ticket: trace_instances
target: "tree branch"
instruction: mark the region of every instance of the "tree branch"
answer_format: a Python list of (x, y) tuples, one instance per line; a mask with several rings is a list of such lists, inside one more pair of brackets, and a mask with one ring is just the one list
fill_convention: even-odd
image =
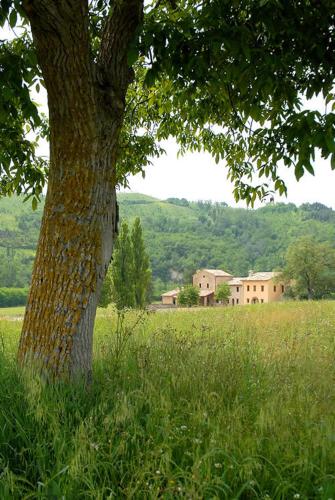
[(128, 52), (130, 44), (133, 40), (142, 21), (143, 15), (143, 0), (118, 0), (114, 6), (112, 12), (107, 21), (105, 27), (102, 37), (101, 45), (97, 65), (97, 77), (100, 88), (107, 98), (114, 111), (119, 110), (120, 115), (124, 112), (126, 91), (133, 78), (133, 71), (128, 64)]

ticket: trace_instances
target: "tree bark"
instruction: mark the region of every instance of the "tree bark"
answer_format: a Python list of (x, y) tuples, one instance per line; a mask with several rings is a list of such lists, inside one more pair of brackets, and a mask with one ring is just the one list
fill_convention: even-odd
[(141, 20), (143, 0), (122, 0), (118, 2), (106, 24), (99, 56), (96, 62), (92, 60), (88, 28), (89, 16), (87, 0), (26, 0), (24, 6), (31, 23), (33, 36), (48, 94), (50, 130), (50, 167), (48, 189), (31, 286), (19, 347), (18, 358), (21, 364), (36, 367), (50, 378), (91, 377), (93, 329), (98, 300), (103, 280), (111, 258), (117, 223), (117, 213), (115, 187), (115, 169), (118, 141), (123, 119), (126, 92), (130, 81), (127, 60), (127, 49)]

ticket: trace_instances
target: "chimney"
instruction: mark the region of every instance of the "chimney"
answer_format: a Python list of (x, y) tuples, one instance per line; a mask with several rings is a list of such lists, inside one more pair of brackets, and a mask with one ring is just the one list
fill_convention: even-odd
[(248, 274), (249, 277), (253, 275), (254, 274), (254, 270), (250, 270), (249, 269)]

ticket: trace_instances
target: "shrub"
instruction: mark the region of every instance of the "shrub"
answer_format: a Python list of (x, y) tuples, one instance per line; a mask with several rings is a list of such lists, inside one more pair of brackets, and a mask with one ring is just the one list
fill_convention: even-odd
[(199, 290), (195, 287), (191, 285), (187, 285), (179, 292), (178, 297), (178, 301), (179, 305), (182, 305), (190, 307), (194, 305), (198, 305), (199, 301)]

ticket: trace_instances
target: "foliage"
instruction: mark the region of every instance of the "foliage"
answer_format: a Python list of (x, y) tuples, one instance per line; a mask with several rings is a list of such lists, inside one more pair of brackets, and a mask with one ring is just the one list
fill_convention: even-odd
[[(45, 118), (38, 113), (38, 109), (31, 97), (31, 90), (39, 87), (41, 77), (34, 49), (27, 33), (22, 36), (10, 42), (0, 40), (0, 92), (1, 96), (0, 115), (0, 195), (17, 194), (25, 193), (28, 197), (32, 196), (32, 204), (35, 209), (45, 186), (47, 171), (47, 162), (37, 154), (38, 139), (47, 135)], [(0, 9), (0, 26), (3, 24), (4, 6), (11, 2), (2, 2)], [(11, 10), (11, 20), (16, 13), (16, 10)]]
[[(142, 309), (149, 303), (151, 287), (151, 273), (149, 259), (144, 244), (140, 219), (136, 216), (130, 234), (128, 224), (126, 220), (122, 221), (121, 228), (113, 254), (112, 262), (109, 267), (102, 288), (99, 304), (100, 307), (107, 307), (110, 303), (114, 301), (118, 310), (131, 307)], [(121, 265), (120, 269), (116, 268)]]
[(16, 306), (25, 305), (27, 301), (28, 292), (28, 288), (0, 288), (0, 307), (11, 307)]
[(301, 298), (321, 298), (335, 291), (335, 250), (329, 244), (323, 243), (319, 243), (310, 237), (303, 237), (288, 248), (286, 260), (286, 266), (283, 275), (285, 279), (292, 282), (291, 288), (294, 295)]
[(133, 307), (135, 303), (135, 299), (133, 281), (133, 259), (131, 242), (128, 225), (126, 221), (123, 221), (114, 248), (111, 267), (112, 294), (113, 300), (118, 310), (121, 310), (125, 308)]
[[(99, 310), (94, 339), (94, 379), (89, 391), (79, 384), (51, 386), (18, 370), (16, 362), (16, 347), (21, 326), (17, 321), (0, 321), (0, 446), (1, 464), (0, 499), (32, 498), (101, 499), (111, 496), (117, 498), (214, 498), (227, 499), (238, 498), (327, 499), (335, 496), (334, 465), (335, 461), (334, 434), (335, 384), (329, 382), (335, 378), (334, 351), (335, 305), (324, 301), (264, 305), (255, 307), (176, 311), (172, 314), (149, 314), (130, 337), (121, 353), (121, 361), (115, 371), (118, 340), (111, 333), (111, 325), (116, 323), (116, 314)], [(138, 313), (127, 312), (124, 327), (131, 328)]]
[(135, 308), (143, 309), (148, 302), (150, 298), (148, 294), (149, 293), (151, 278), (151, 273), (148, 254), (145, 249), (140, 218), (136, 217), (132, 227), (131, 236), (133, 263), (132, 269), (133, 273), (133, 280), (135, 300)]
[[(294, 168), (297, 180), (306, 172), (313, 173), (313, 161), (318, 150), (324, 158), (331, 158), (331, 167), (335, 168), (334, 57), (334, 22), (335, 8), (333, 0), (310, 1), (244, 0), (233, 2), (229, 0), (213, 0), (205, 2), (190, 0), (152, 1), (146, 2), (143, 22), (129, 48), (128, 63), (133, 70), (134, 80), (129, 89), (123, 130), (120, 137), (117, 177), (119, 183), (126, 186), (129, 173), (142, 172), (152, 157), (163, 153), (158, 141), (174, 135), (182, 151), (203, 149), (210, 152), (217, 162), (225, 159), (229, 170), (229, 176), (235, 184), (235, 197), (245, 199), (251, 203), (258, 197), (263, 198), (272, 187), (280, 193), (285, 193), (286, 187), (278, 172), (277, 166), (281, 159), (286, 166)], [(7, 0), (0, 3), (0, 27), (7, 22), (13, 29), (20, 24), (20, 34), (15, 40), (0, 43), (0, 88), (3, 98), (3, 109), (0, 114), (0, 173), (3, 194), (24, 191), (33, 195), (35, 202), (41, 192), (46, 173), (44, 162), (36, 156), (36, 136), (46, 133), (44, 124), (31, 97), (31, 91), (43, 84), (25, 14), (19, 0)], [(93, 63), (98, 60), (106, 20), (116, 7), (116, 1), (95, 0), (89, 3), (89, 26)], [(327, 105), (324, 112), (303, 109), (301, 100), (322, 94)], [(26, 136), (27, 127), (34, 132), (32, 142)]]
[[(286, 193), (286, 187), (278, 172), (277, 165), (281, 159), (288, 168), (294, 166), (297, 180), (307, 171), (313, 173), (311, 162), (315, 156), (315, 150), (320, 150), (323, 157), (332, 155), (331, 165), (335, 168), (334, 115), (333, 83), (334, 79), (334, 62), (329, 64), (334, 48), (334, 3), (330, 0), (314, 3), (307, 1), (297, 2), (259, 1), (244, 0), (240, 2), (222, 1), (196, 2), (187, 0), (177, 4), (176, 10), (163, 9), (159, 12), (152, 10), (145, 20), (146, 24), (142, 42), (151, 55), (152, 65), (145, 79), (155, 95), (151, 99), (165, 113), (157, 133), (160, 138), (175, 135), (183, 151), (204, 149), (210, 152), (218, 162), (224, 158), (229, 168), (229, 178), (235, 182), (235, 197), (253, 202), (257, 196), (262, 198), (269, 190), (268, 182), (251, 183), (257, 176), (270, 179), (279, 193)], [(322, 93), (330, 107), (324, 113), (303, 110), (301, 104), (303, 94), (308, 98)], [(317, 32), (317, 44), (308, 43), (314, 39)]]
[(217, 291), (215, 292), (215, 296), (216, 300), (221, 301), (219, 302), (225, 303), (228, 301), (231, 294), (231, 291), (229, 286), (228, 283), (224, 282), (217, 287)]
[(199, 289), (196, 287), (192, 285), (187, 285), (183, 287), (182, 288), (178, 294), (178, 303), (179, 305), (191, 307), (199, 304)]
[(108, 305), (112, 303), (113, 297), (113, 287), (112, 272), (112, 268), (110, 265), (109, 267), (103, 282), (99, 300), (99, 307), (103, 307), (104, 308), (108, 307)]

